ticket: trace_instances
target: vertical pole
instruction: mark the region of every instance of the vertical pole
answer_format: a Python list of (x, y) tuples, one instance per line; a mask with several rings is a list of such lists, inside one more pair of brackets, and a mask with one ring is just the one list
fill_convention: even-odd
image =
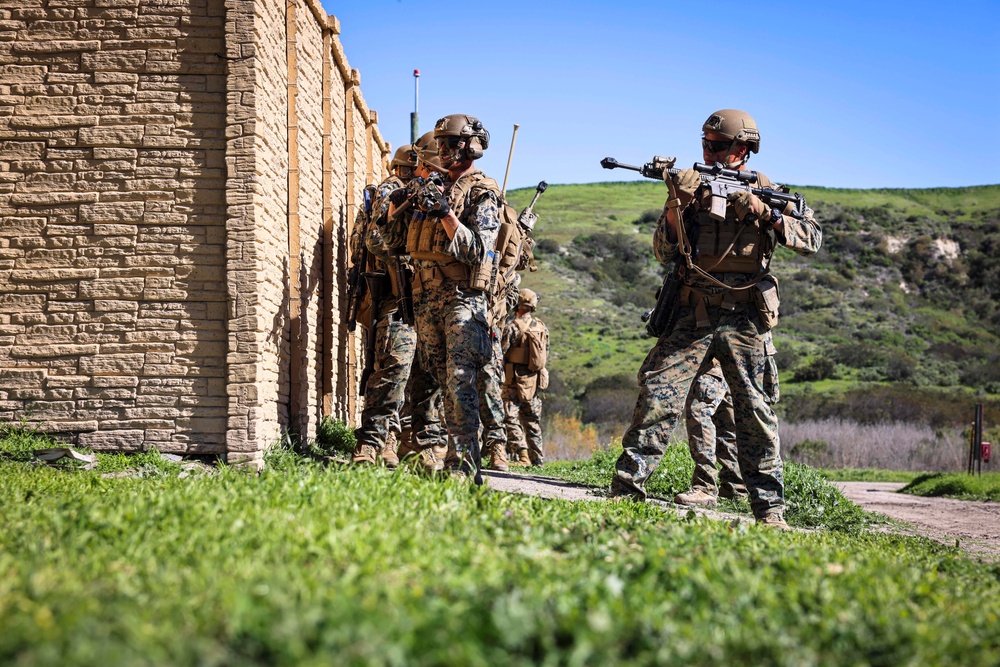
[(976, 408), (976, 419), (975, 454), (975, 460), (977, 468), (977, 474), (981, 475), (982, 459), (982, 450), (983, 428), (983, 404), (978, 404)]
[(411, 114), (411, 133), (410, 144), (416, 144), (417, 140), (419, 137), (419, 117), (418, 113), (419, 91), (419, 79), (420, 73), (418, 69), (413, 70), (414, 82), (414, 110)]

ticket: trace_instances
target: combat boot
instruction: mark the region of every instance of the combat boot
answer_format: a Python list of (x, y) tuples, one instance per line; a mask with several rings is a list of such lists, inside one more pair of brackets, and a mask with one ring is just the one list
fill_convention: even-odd
[(399, 459), (396, 452), (396, 434), (390, 431), (382, 450), (382, 461), (385, 466), (390, 469), (393, 469), (397, 467), (399, 463)]
[(674, 499), (674, 503), (679, 505), (688, 506), (715, 507), (717, 504), (717, 496), (698, 489), (692, 489), (676, 495)]
[(527, 448), (519, 450), (518, 454), (518, 458), (516, 461), (512, 461), (511, 465), (522, 467), (526, 467), (531, 465), (530, 457)]
[(771, 512), (755, 520), (760, 525), (766, 526), (783, 531), (789, 531), (793, 530), (785, 521), (781, 512)]
[(353, 453), (352, 460), (352, 464), (365, 465), (375, 465), (377, 462), (377, 457), (378, 453), (376, 448), (370, 444), (358, 443)]
[(489, 463), (489, 468), (493, 470), (504, 472), (508, 472), (509, 470), (506, 447), (494, 446), (491, 451)]

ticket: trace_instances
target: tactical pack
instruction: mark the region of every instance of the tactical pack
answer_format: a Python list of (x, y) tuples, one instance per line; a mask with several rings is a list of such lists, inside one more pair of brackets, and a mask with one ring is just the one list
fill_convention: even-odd
[(518, 328), (519, 334), (516, 347), (512, 347), (508, 354), (508, 362), (514, 364), (524, 364), (531, 372), (536, 373), (544, 369), (547, 363), (547, 356), (549, 336), (547, 328), (541, 321), (532, 317), (530, 323), (526, 323), (523, 319), (514, 319), (514, 325)]

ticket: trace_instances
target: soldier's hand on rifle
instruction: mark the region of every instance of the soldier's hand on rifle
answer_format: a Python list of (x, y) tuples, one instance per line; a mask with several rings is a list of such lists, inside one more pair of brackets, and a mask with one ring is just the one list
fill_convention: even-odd
[(446, 198), (441, 188), (432, 182), (427, 182), (421, 190), (418, 196), (419, 207), (425, 211), (429, 217), (441, 218), (447, 215), (451, 210)]
[(671, 176), (667, 170), (664, 170), (664, 180), (668, 188), (670, 199), (679, 199), (682, 207), (687, 206), (694, 197), (695, 193), (701, 185), (701, 180), (697, 172), (693, 169), (684, 169)]
[(770, 221), (770, 207), (757, 196), (748, 191), (740, 190), (742, 191), (731, 192), (728, 197), (729, 201), (734, 208), (738, 219), (742, 221), (747, 219), (749, 216), (753, 216), (753, 220), (757, 220)]
[(523, 209), (518, 218), (518, 223), (523, 227), (530, 231), (533, 230), (534, 226), (538, 219), (538, 215)]

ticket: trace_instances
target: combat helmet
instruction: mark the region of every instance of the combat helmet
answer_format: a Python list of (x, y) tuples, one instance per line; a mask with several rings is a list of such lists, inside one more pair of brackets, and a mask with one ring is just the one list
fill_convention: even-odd
[(434, 138), (449, 137), (458, 137), (465, 140), (465, 154), (468, 159), (475, 160), (480, 159), (489, 145), (490, 135), (478, 118), (464, 114), (451, 114), (440, 119), (435, 123)]
[(425, 133), (415, 142), (414, 146), (417, 153), (418, 163), (421, 163), (432, 169), (439, 171), (447, 171), (440, 163), (437, 146), (434, 140), (434, 131), (432, 130)]
[(752, 153), (758, 153), (760, 145), (760, 134), (755, 120), (745, 111), (733, 109), (722, 109), (711, 114), (702, 126), (702, 131), (706, 133), (711, 132), (725, 137), (738, 143), (745, 144)]
[(390, 164), (390, 170), (399, 167), (403, 167), (416, 168), (418, 156), (416, 150), (412, 144), (405, 144), (396, 149)]
[(529, 289), (522, 289), (519, 291), (518, 302), (518, 308), (527, 308), (534, 312), (537, 309), (538, 297), (536, 293)]

